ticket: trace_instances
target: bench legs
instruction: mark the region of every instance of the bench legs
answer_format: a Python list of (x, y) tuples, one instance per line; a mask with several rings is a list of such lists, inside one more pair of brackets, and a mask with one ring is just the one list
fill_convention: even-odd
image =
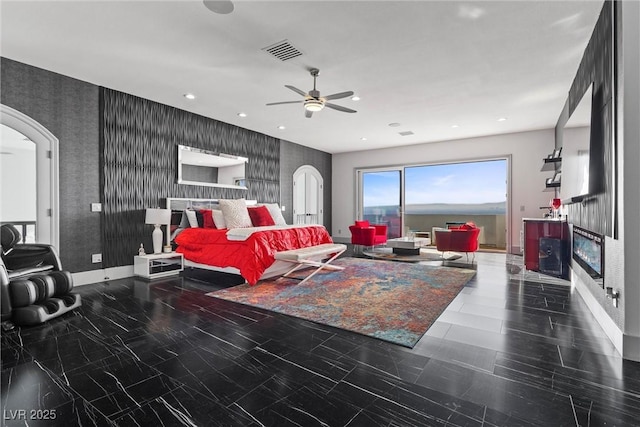
[(346, 250), (344, 249), (337, 252), (332, 256), (324, 262), (321, 262), (310, 259), (290, 260), (282, 260), (284, 261), (291, 262), (295, 264), (293, 268), (286, 272), (282, 277), (289, 277), (290, 274), (296, 271), (301, 268), (309, 266), (315, 267), (317, 268), (304, 278), (301, 280), (300, 284), (305, 282), (312, 277), (322, 269), (327, 269), (336, 271), (345, 269), (344, 267), (336, 266), (329, 264), (332, 262), (342, 254)]

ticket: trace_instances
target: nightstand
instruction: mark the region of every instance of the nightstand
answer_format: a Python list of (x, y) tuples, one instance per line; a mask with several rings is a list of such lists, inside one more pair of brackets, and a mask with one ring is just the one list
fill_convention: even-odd
[(150, 254), (142, 255), (134, 257), (134, 274), (143, 277), (150, 279), (175, 275), (184, 270), (184, 259), (182, 253), (170, 252), (171, 253)]

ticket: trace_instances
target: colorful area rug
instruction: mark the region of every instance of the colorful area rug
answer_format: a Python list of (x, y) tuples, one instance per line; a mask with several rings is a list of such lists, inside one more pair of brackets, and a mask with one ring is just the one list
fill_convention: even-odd
[(403, 262), (443, 261), (449, 261), (459, 259), (463, 256), (462, 255), (450, 252), (446, 252), (443, 258), (442, 253), (434, 250), (421, 249), (419, 254), (413, 255), (396, 254), (392, 252), (392, 248), (380, 248), (372, 251), (364, 251), (363, 255), (371, 258)]
[(253, 286), (245, 284), (207, 294), (213, 297), (249, 305), (351, 331), (412, 348), (476, 272), (472, 270), (434, 266), (380, 261), (358, 258), (340, 258), (333, 263), (345, 267), (343, 271), (322, 271), (303, 284), (294, 279), (282, 278), (261, 281)]

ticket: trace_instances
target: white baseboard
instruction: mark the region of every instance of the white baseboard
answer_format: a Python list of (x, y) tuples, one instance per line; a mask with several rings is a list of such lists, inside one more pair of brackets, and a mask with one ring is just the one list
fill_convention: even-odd
[(591, 293), (586, 286), (572, 270), (571, 273), (571, 281), (591, 312), (594, 316), (596, 320), (619, 353), (623, 356), (623, 333), (618, 327), (608, 314)]
[(74, 284), (74, 286), (79, 286), (111, 280), (126, 278), (134, 276), (133, 269), (133, 265), (129, 266), (115, 267), (104, 269), (94, 270), (76, 273), (72, 273)]

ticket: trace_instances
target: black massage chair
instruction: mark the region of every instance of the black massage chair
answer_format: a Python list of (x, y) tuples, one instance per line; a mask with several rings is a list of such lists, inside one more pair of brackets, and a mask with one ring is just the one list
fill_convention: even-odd
[(5, 330), (13, 328), (13, 324), (29, 326), (42, 323), (75, 309), (81, 305), (80, 295), (70, 292), (73, 288), (73, 280), (71, 274), (67, 271), (63, 271), (60, 260), (55, 250), (51, 245), (41, 244), (20, 244), (20, 232), (12, 224), (5, 224), (0, 227), (1, 250), (0, 265), (0, 279), (1, 315), (2, 325)]

